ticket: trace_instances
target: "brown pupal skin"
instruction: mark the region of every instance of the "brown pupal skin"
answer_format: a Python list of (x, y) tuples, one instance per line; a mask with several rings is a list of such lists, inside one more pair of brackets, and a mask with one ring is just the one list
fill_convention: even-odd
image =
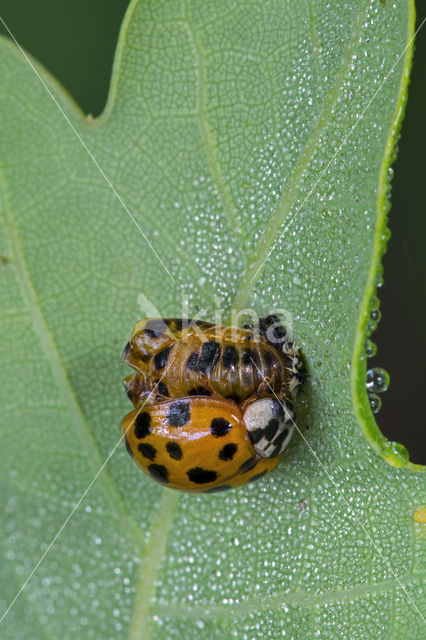
[(161, 381), (160, 393), (168, 397), (175, 398), (190, 395), (209, 395), (212, 390), (225, 398), (232, 398), (239, 404), (256, 393), (266, 378), (274, 393), (281, 397), (288, 396), (289, 376), (285, 356), (261, 335), (254, 335), (251, 330), (232, 327), (215, 326), (205, 323), (198, 322), (185, 326), (181, 319), (145, 319), (137, 324), (123, 355), (123, 359), (138, 372), (129, 385), (133, 391), (127, 392), (134, 403), (137, 388), (145, 386), (150, 390)]

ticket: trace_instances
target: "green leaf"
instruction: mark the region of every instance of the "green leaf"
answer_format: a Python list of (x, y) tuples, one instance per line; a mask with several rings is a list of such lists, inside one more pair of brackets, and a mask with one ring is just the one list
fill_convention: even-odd
[[(99, 120), (84, 116), (54, 80), (15, 46), (1, 40), (0, 75), (1, 240), (0, 249), (2, 447), (0, 461), (2, 511), (0, 611), (7, 612), (1, 624), (1, 638), (111, 638), (146, 639), (282, 638), (420, 639), (424, 637), (425, 526), (412, 518), (425, 501), (425, 475), (379, 433), (367, 401), (364, 343), (369, 312), (386, 240), (387, 174), (404, 105), (412, 47), (414, 8), (409, 1), (349, 0), (343, 3), (264, 1), (161, 2), (132, 1), (122, 27), (107, 107)], [(120, 419), (130, 408), (121, 386), (120, 354), (135, 321), (147, 313), (147, 300), (164, 316), (198, 315), (214, 321), (218, 306), (226, 315), (249, 306), (261, 314), (281, 308), (303, 350), (310, 376), (296, 414), (301, 431), (274, 473), (258, 483), (217, 496), (180, 494), (154, 484), (137, 469), (118, 440)]]

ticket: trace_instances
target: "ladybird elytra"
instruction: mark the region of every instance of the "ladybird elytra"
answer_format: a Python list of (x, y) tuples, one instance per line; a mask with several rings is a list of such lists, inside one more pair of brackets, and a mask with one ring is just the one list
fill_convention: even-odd
[(141, 408), (133, 410), (122, 420), (121, 429), (128, 450), (141, 469), (156, 481), (170, 488), (194, 492), (203, 492), (218, 486), (234, 487), (249, 482), (253, 478), (274, 468), (278, 462), (278, 458), (272, 459), (261, 458), (257, 455), (245, 426), (241, 412), (236, 403), (220, 397), (189, 397), (184, 397), (146, 404)]

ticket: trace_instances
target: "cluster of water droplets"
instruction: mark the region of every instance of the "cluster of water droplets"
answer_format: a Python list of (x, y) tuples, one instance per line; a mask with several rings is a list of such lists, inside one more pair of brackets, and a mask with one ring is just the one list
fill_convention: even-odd
[[(382, 405), (382, 400), (380, 395), (388, 389), (390, 381), (390, 376), (383, 368), (375, 367), (367, 370), (366, 385), (372, 411), (376, 414), (380, 409)], [(381, 317), (381, 313), (379, 308), (380, 302), (377, 296), (374, 296), (371, 306), (369, 320), (367, 326), (367, 336), (371, 335), (376, 329)], [(365, 352), (367, 359), (375, 356), (377, 352), (377, 345), (368, 337), (365, 342)], [(383, 283), (383, 278), (381, 272), (377, 279), (377, 287), (381, 287)]]

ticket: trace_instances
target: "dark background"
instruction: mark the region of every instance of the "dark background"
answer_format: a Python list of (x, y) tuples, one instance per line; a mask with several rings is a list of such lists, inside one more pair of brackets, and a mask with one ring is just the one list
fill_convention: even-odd
[[(378, 346), (378, 353), (371, 361), (371, 365), (385, 368), (391, 375), (391, 389), (383, 397), (383, 407), (376, 417), (382, 431), (390, 439), (404, 443), (409, 450), (412, 462), (426, 464), (426, 431), (422, 403), (426, 380), (426, 241), (426, 182), (424, 152), (426, 140), (426, 84), (425, 79), (426, 43), (426, 22), (417, 38), (408, 104), (402, 130), (392, 189), (392, 206), (389, 216), (389, 224), (392, 235), (384, 261), (385, 284), (378, 292), (381, 301), (382, 319), (372, 338)], [(67, 0), (2, 0), (2, 17), (19, 43), (48, 69), (64, 86), (84, 111), (95, 116), (101, 113), (106, 99), (114, 53), (121, 22), (129, 0), (116, 0), (109, 2), (102, 0), (75, 0), (71, 3)], [(426, 16), (426, 7), (418, 5), (417, 26)]]

